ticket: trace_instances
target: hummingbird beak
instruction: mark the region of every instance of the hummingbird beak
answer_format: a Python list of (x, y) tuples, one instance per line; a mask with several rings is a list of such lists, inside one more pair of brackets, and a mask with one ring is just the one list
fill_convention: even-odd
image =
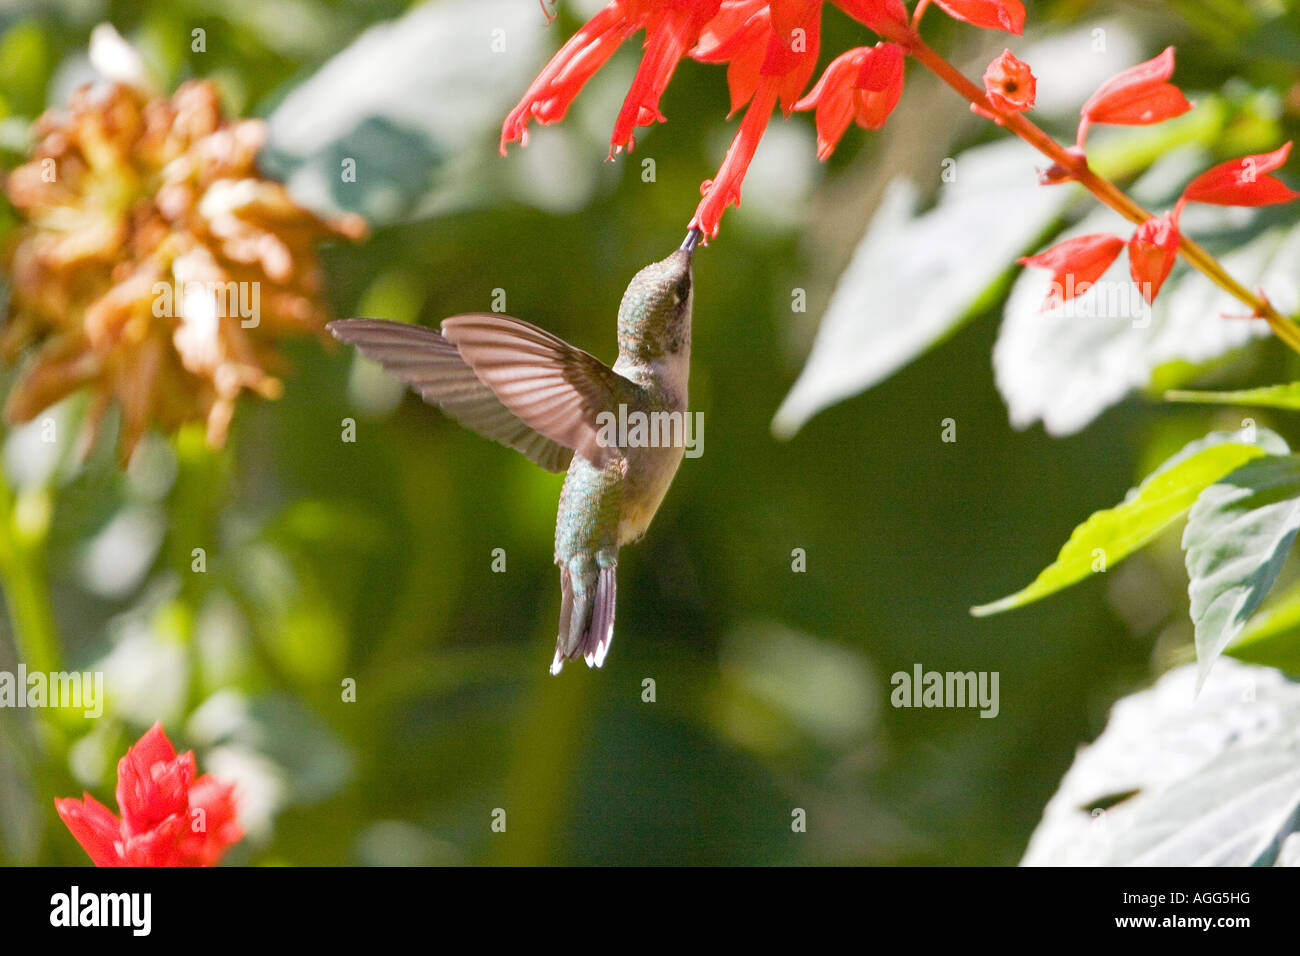
[(692, 256), (703, 236), (702, 230), (698, 228), (693, 228), (688, 231), (685, 239), (679, 248)]

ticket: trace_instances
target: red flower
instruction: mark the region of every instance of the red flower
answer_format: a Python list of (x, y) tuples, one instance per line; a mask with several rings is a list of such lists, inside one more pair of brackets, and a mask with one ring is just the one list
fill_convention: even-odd
[(740, 203), (741, 184), (778, 100), (787, 114), (792, 109), (815, 68), (819, 42), (821, 0), (771, 0), (766, 4), (753, 0), (725, 0), (716, 18), (702, 30), (700, 42), (690, 55), (704, 62), (729, 62), (728, 77), (733, 113), (748, 102), (746, 113), (715, 178), (702, 184), (703, 197), (689, 225), (716, 238), (725, 208)]
[(1033, 107), (1036, 95), (1036, 79), (1028, 65), (1014, 56), (1010, 50), (1005, 50), (988, 67), (983, 76), (986, 94), (989, 101), (995, 108), (1008, 112), (1023, 112)]
[(1292, 201), (1300, 196), (1275, 177), (1264, 175), (1282, 166), (1288, 157), (1292, 143), (1288, 142), (1272, 153), (1252, 155), (1220, 164), (1197, 177), (1188, 186), (1182, 195), (1185, 201), (1232, 206), (1259, 206)]
[(956, 19), (984, 28), (1001, 29), (1019, 36), (1022, 33), (1026, 14), (1024, 4), (1018, 0), (934, 0), (935, 4)]
[(796, 103), (795, 110), (815, 109), (818, 135), (818, 157), (823, 160), (830, 156), (852, 119), (866, 129), (880, 129), (900, 98), (904, 80), (904, 51), (898, 44), (883, 42), (872, 48), (859, 47), (848, 51), (832, 61), (810, 93)]
[(1053, 284), (1043, 305), (1044, 310), (1085, 293), (1100, 276), (1105, 273), (1124, 247), (1125, 243), (1121, 237), (1110, 234), (1089, 234), (1064, 241), (1037, 255), (1019, 259), (1020, 264), (1050, 269), (1053, 273)]
[(551, 59), (503, 123), (500, 150), (504, 156), (508, 142), (527, 143), (527, 123), (533, 118), (543, 125), (561, 120), (585, 83), (609, 58), (625, 38), (644, 26), (647, 33), (642, 61), (616, 121), (611, 140), (611, 153), (633, 146), (634, 127), (664, 120), (657, 106), (681, 56), (696, 42), (702, 27), (718, 10), (721, 0), (613, 0), (578, 31)]
[(1077, 138), (1078, 145), (1082, 147), (1091, 124), (1136, 125), (1154, 124), (1181, 115), (1192, 108), (1180, 89), (1167, 82), (1174, 70), (1174, 47), (1168, 47), (1157, 57), (1121, 72), (1104, 83), (1083, 106)]
[(1163, 283), (1168, 276), (1175, 262), (1181, 237), (1178, 227), (1178, 219), (1181, 209), (1181, 204), (1172, 211), (1161, 217), (1151, 217), (1140, 225), (1128, 244), (1131, 277), (1148, 304), (1153, 303)]
[(118, 763), (117, 801), (122, 815), (121, 820), (87, 793), (83, 801), (67, 798), (54, 800), (60, 817), (97, 866), (204, 866), (216, 863), (225, 850), (244, 836), (235, 816), (233, 789), (205, 775), (195, 779), (195, 760), (192, 750), (178, 757), (159, 724), (152, 726)]

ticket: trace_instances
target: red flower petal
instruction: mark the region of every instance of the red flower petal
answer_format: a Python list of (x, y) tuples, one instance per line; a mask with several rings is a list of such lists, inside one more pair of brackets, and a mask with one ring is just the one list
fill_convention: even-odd
[(762, 77), (780, 77), (779, 96), (784, 113), (789, 114), (815, 70), (819, 49), (821, 0), (770, 0), (771, 30), (765, 58), (760, 70)]
[(192, 751), (178, 757), (159, 724), (155, 724), (119, 762), (117, 798), (122, 817), (124, 834), (130, 836), (147, 830), (174, 813), (183, 811), (187, 805), (187, 791), (196, 769)]
[(1179, 209), (1160, 217), (1151, 217), (1139, 226), (1128, 244), (1131, 277), (1148, 304), (1153, 303), (1175, 262), (1181, 236), (1178, 227)]
[(883, 37), (890, 39), (903, 39), (909, 31), (909, 20), (906, 8), (900, 0), (833, 0), (846, 14), (862, 23)]
[(106, 807), (86, 793), (82, 802), (71, 798), (55, 798), (56, 811), (74, 837), (98, 867), (122, 866), (124, 862), (119, 849), (120, 825), (118, 818)]
[(1026, 14), (1024, 4), (1018, 0), (934, 0), (935, 4), (954, 18), (982, 28), (1000, 29), (1018, 35), (1022, 34)]
[(1078, 142), (1082, 145), (1089, 125), (1095, 123), (1119, 125), (1144, 125), (1156, 123), (1175, 117), (1191, 109), (1191, 105), (1179, 89), (1166, 81), (1172, 76), (1175, 64), (1174, 47), (1168, 47), (1159, 56), (1121, 72), (1104, 83), (1083, 106)]
[(1037, 255), (1019, 259), (1020, 264), (1045, 268), (1053, 271), (1053, 285), (1043, 305), (1044, 309), (1069, 300), (1085, 292), (1109, 268), (1126, 244), (1121, 237), (1110, 234), (1089, 234), (1064, 241)]
[(609, 58), (626, 37), (636, 30), (638, 24), (629, 21), (619, 3), (610, 3), (593, 17), (561, 47), (530, 86), (520, 101), (509, 113), (502, 126), (500, 153), (505, 156), (508, 143), (518, 141), (522, 146), (527, 144), (529, 120), (534, 119), (543, 125), (559, 121), (586, 82)]
[(869, 52), (868, 48), (860, 47), (849, 50), (835, 58), (827, 67), (812, 90), (795, 104), (795, 110), (815, 109), (819, 159), (825, 160), (830, 156), (853, 118), (856, 110), (854, 87), (859, 78), (862, 66)]
[(988, 67), (983, 76), (986, 94), (990, 102), (995, 108), (1010, 112), (1022, 112), (1033, 107), (1036, 96), (1036, 79), (1028, 65), (1014, 56), (1010, 50), (1005, 50)]
[(756, 90), (716, 177), (702, 185), (703, 197), (690, 223), (690, 228), (698, 228), (714, 239), (719, 231), (722, 214), (728, 206), (738, 206), (740, 202), (741, 185), (778, 99), (780, 86), (778, 78), (765, 78)]
[(615, 124), (611, 140), (611, 153), (631, 145), (633, 128), (663, 119), (658, 103), (672, 76), (678, 61), (696, 41), (703, 26), (718, 10), (721, 0), (694, 3), (688, 8), (670, 9), (648, 14), (645, 52)]
[(195, 781), (189, 792), (190, 808), (188, 832), (182, 843), (182, 853), (189, 865), (207, 866), (216, 863), (227, 848), (243, 838), (243, 831), (237, 819), (233, 786), (219, 782), (207, 774)]
[(871, 48), (853, 48), (831, 62), (811, 92), (794, 105), (797, 110), (816, 109), (816, 122), (818, 133), (818, 157), (823, 160), (831, 155), (851, 120), (855, 119), (862, 128), (879, 129), (897, 104), (903, 88), (904, 70), (904, 50), (893, 42), (882, 42)]
[(1291, 201), (1300, 197), (1300, 193), (1293, 191), (1280, 180), (1266, 174), (1282, 166), (1288, 157), (1292, 144), (1288, 142), (1272, 153), (1252, 155), (1219, 164), (1194, 179), (1184, 192), (1183, 197), (1186, 201), (1233, 206), (1259, 206)]

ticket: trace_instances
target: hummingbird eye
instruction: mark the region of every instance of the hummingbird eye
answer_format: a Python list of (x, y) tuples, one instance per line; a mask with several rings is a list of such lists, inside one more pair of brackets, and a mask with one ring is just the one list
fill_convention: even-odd
[(691, 276), (688, 274), (682, 277), (675, 285), (674, 290), (676, 304), (680, 305), (688, 299), (691, 289)]

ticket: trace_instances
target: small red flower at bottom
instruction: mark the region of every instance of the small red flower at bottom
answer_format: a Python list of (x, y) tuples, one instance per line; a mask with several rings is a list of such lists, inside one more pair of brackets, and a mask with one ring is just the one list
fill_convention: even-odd
[(1106, 271), (1124, 248), (1125, 242), (1121, 237), (1110, 234), (1089, 234), (1064, 241), (1037, 255), (1019, 259), (1020, 264), (1050, 269), (1053, 273), (1053, 283), (1043, 304), (1043, 310), (1067, 301), (1086, 292)]
[(124, 756), (118, 764), (117, 802), (122, 815), (121, 820), (87, 793), (82, 801), (70, 798), (54, 800), (60, 817), (97, 866), (203, 866), (215, 864), (227, 848), (244, 837), (236, 818), (233, 788), (206, 775), (194, 779), (195, 761), (192, 750), (179, 756), (157, 723)]
[(1178, 219), (1181, 209), (1181, 205), (1163, 216), (1149, 218), (1139, 226), (1128, 244), (1131, 276), (1147, 303), (1153, 303), (1175, 262), (1181, 238), (1178, 226)]

